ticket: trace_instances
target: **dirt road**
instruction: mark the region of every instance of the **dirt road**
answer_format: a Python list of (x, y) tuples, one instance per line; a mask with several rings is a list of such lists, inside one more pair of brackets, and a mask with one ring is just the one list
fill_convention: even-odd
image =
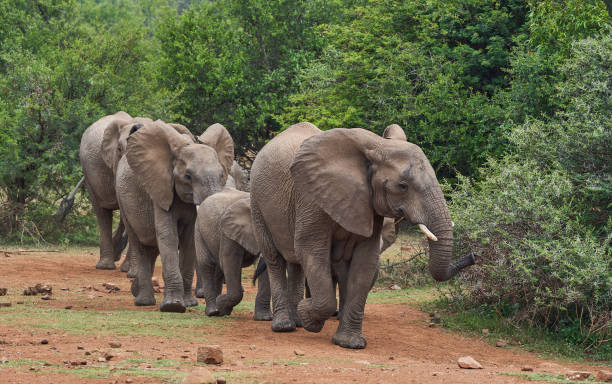
[[(68, 383), (81, 382), (104, 383), (142, 383), (179, 382), (194, 368), (198, 346), (218, 343), (224, 351), (223, 365), (209, 367), (216, 377), (224, 376), (228, 383), (513, 383), (537, 379), (551, 382), (570, 370), (598, 371), (598, 366), (547, 360), (513, 347), (497, 348), (477, 338), (468, 338), (428, 325), (429, 316), (418, 309), (415, 303), (422, 299), (413, 295), (410, 290), (378, 292), (368, 300), (363, 331), (369, 342), (365, 350), (346, 350), (333, 345), (330, 340), (337, 326), (337, 320), (329, 320), (320, 334), (312, 334), (301, 329), (292, 333), (272, 333), (269, 323), (252, 321), (254, 289), (247, 281), (250, 270), (245, 272), (245, 299), (229, 318), (206, 318), (202, 305), (184, 314), (161, 314), (156, 307), (136, 308), (129, 292), (129, 280), (120, 272), (95, 270), (96, 250), (92, 248), (53, 252), (36, 252), (0, 254), (0, 288), (8, 288), (8, 295), (0, 297), (0, 303), (11, 303), (10, 307), (0, 308), (0, 383)], [(52, 300), (41, 300), (41, 296), (23, 296), (23, 289), (37, 283), (49, 283), (53, 288)], [(471, 355), (485, 367), (479, 370), (460, 369), (456, 362), (458, 357)], [(116, 284), (121, 290), (109, 293), (102, 284), (108, 282)], [(157, 267), (156, 274), (161, 282), (161, 268)], [(527, 366), (533, 368), (533, 372), (521, 372)], [(112, 348), (110, 342), (121, 343), (120, 347)]]

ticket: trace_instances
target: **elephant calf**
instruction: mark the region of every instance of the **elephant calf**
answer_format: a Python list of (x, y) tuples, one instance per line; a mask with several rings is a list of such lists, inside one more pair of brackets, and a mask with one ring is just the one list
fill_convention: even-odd
[[(206, 315), (211, 316), (221, 316), (231, 314), (233, 307), (241, 301), (243, 296), (243, 290), (241, 282), (241, 268), (252, 265), (257, 259), (258, 249), (253, 230), (250, 207), (250, 194), (227, 186), (223, 191), (215, 194), (208, 198), (199, 206), (195, 227), (195, 240), (197, 277), (196, 296), (206, 298)], [(263, 272), (258, 279), (258, 292), (256, 298), (254, 320), (272, 320), (270, 309), (270, 288), (267, 272)], [(224, 277), (227, 287), (227, 294), (221, 294), (222, 285)]]

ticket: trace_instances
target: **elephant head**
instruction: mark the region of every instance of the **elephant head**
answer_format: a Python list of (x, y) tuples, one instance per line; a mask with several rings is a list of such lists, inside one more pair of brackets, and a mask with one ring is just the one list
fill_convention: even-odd
[(220, 220), (221, 231), (223, 235), (239, 244), (241, 246), (248, 252), (253, 255), (255, 255), (259, 252), (254, 232), (251, 216), (250, 198), (244, 198), (235, 202), (227, 208)]
[(366, 237), (372, 237), (374, 230), (375, 215), (396, 218), (405, 218), (409, 223), (419, 225), (429, 239), (430, 253), (429, 269), (435, 280), (444, 281), (450, 279), (461, 269), (475, 262), (472, 255), (452, 263), (453, 231), (448, 208), (433, 168), (419, 146), (403, 140), (386, 140), (371, 132), (359, 128), (349, 129), (338, 128), (307, 138), (302, 144), (291, 166), (291, 172), (296, 189), (306, 192), (302, 195), (310, 199), (328, 214), (332, 219), (349, 232)]
[(137, 123), (131, 126), (127, 144), (126, 159), (137, 176), (138, 180), (152, 200), (164, 210), (169, 210), (173, 202), (175, 192), (183, 202), (199, 205), (205, 198), (214, 193), (220, 191), (225, 182), (232, 164), (234, 149), (233, 140), (225, 128), (219, 124), (212, 125), (198, 138), (202, 144), (194, 143), (187, 133), (179, 133), (175, 128), (159, 120), (148, 124)]

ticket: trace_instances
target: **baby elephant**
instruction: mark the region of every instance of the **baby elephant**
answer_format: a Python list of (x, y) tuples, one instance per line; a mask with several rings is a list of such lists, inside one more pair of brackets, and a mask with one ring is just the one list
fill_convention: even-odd
[[(197, 277), (196, 296), (206, 298), (206, 316), (221, 316), (231, 314), (233, 308), (242, 300), (243, 292), (241, 280), (241, 269), (251, 265), (257, 260), (259, 252), (253, 231), (250, 207), (250, 194), (227, 186), (223, 191), (210, 196), (199, 206), (195, 228), (196, 265)], [(254, 320), (272, 320), (272, 315), (270, 309), (270, 289), (267, 271), (259, 275)], [(227, 286), (227, 294), (221, 294), (224, 278)]]

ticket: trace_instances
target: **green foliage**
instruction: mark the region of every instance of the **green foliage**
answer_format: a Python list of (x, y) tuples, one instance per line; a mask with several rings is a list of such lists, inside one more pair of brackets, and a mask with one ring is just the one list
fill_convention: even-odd
[(481, 262), (463, 275), (457, 293), (471, 305), (491, 305), (500, 314), (531, 325), (543, 325), (568, 342), (581, 345), (587, 349), (598, 347), (612, 332), (612, 276), (611, 251), (612, 227), (610, 217), (612, 202), (611, 166), (612, 162), (612, 108), (610, 66), (612, 59), (612, 36), (606, 33), (603, 37), (586, 39), (573, 44), (568, 60), (561, 68), (562, 81), (555, 88), (558, 94), (560, 110), (551, 118), (529, 120), (512, 128), (509, 138), (515, 150), (500, 161), (490, 160), (481, 173), (484, 178), (473, 186), (464, 178), (454, 192), (452, 210), (456, 224), (456, 249), (473, 251), (481, 256)]

